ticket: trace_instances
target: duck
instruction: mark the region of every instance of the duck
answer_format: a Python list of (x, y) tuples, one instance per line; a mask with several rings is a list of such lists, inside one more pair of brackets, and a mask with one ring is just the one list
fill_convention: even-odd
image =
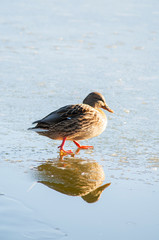
[(58, 110), (52, 112), (40, 120), (33, 122), (37, 126), (27, 129), (34, 131), (40, 135), (48, 137), (54, 140), (61, 140), (62, 142), (58, 148), (60, 149), (60, 154), (73, 154), (72, 150), (64, 150), (64, 145), (66, 140), (73, 141), (78, 148), (79, 149), (86, 149), (93, 148), (93, 146), (84, 146), (80, 145), (78, 141), (88, 139), (95, 137), (99, 135), (106, 129), (107, 123), (107, 118), (105, 114), (102, 109), (106, 110), (112, 113), (114, 112), (106, 103), (104, 96), (98, 92), (91, 92), (86, 97), (81, 104), (67, 105), (58, 109)]

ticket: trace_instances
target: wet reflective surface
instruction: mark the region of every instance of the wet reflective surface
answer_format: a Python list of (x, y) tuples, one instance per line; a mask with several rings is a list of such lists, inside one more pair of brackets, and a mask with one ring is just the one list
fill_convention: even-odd
[[(21, 240), (32, 239), (44, 240), (51, 239), (66, 239), (70, 240), (79, 239), (125, 239), (136, 239), (157, 240), (159, 236), (159, 174), (158, 137), (159, 129), (158, 125), (159, 113), (158, 107), (159, 71), (158, 43), (159, 35), (159, 4), (157, 0), (139, 2), (135, 0), (125, 1), (81, 1), (77, 4), (73, 1), (30, 0), (26, 2), (18, 0), (12, 1), (1, 1), (0, 18), (0, 143), (0, 239), (9, 240), (17, 239)], [(101, 136), (80, 143), (84, 145), (94, 145), (94, 150), (82, 150), (73, 157), (65, 157), (59, 159), (58, 147), (60, 143), (27, 131), (33, 121), (42, 118), (54, 110), (67, 104), (81, 103), (87, 94), (92, 91), (99, 91), (105, 96), (107, 104), (111, 106), (115, 113), (110, 115), (107, 111), (108, 125), (106, 130)], [(76, 153), (76, 146), (70, 142), (66, 142), (66, 149), (71, 149)]]
[(63, 160), (59, 159), (53, 159), (42, 164), (37, 167), (38, 173), (36, 173), (36, 178), (38, 182), (43, 184), (57, 191), (68, 195), (75, 196), (81, 196), (87, 202), (91, 203), (95, 202), (99, 199), (101, 194), (110, 184), (109, 183), (102, 185), (105, 178), (103, 169), (98, 163), (91, 160), (85, 160), (77, 158), (68, 158), (68, 157)]

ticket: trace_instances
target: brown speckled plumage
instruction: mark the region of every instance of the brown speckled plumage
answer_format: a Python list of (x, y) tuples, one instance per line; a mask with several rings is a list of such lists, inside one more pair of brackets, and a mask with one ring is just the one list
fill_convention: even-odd
[(97, 136), (103, 132), (106, 128), (107, 120), (106, 116), (100, 108), (103, 108), (111, 112), (114, 112), (106, 105), (104, 97), (100, 93), (92, 92), (84, 99), (83, 104), (69, 105), (63, 107), (51, 113), (42, 119), (34, 122), (34, 124), (37, 123), (36, 127), (30, 129), (34, 130), (41, 135), (43, 135), (56, 140), (61, 140), (65, 139), (74, 141), (79, 140), (88, 139)]

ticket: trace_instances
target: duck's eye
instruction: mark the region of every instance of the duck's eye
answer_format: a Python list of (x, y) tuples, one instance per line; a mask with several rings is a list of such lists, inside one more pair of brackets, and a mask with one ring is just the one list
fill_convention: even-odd
[(101, 105), (105, 104), (104, 103), (104, 101), (102, 100), (98, 100), (98, 103)]

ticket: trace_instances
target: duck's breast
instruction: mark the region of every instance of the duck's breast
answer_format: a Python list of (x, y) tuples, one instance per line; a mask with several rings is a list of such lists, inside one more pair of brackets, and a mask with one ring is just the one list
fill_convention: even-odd
[(104, 112), (100, 109), (98, 110), (97, 111), (97, 116), (96, 114), (97, 122), (95, 129), (96, 127), (96, 131), (97, 135), (96, 136), (100, 135), (106, 128), (107, 124), (107, 118)]
[(71, 136), (70, 139), (71, 140), (82, 140), (92, 138), (97, 136), (101, 134), (105, 129), (107, 125), (107, 120), (106, 116), (103, 111), (100, 110), (100, 111), (97, 110), (93, 112), (95, 113), (91, 115), (93, 116), (88, 120), (87, 125), (84, 124), (82, 128), (82, 125), (80, 129), (76, 134), (72, 134), (75, 136)]

